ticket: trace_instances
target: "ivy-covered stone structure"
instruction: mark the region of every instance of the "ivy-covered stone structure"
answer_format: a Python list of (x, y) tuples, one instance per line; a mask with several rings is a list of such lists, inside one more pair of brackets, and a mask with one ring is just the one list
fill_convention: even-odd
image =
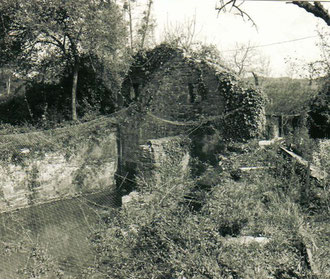
[(123, 165), (136, 162), (138, 159), (134, 154), (137, 145), (146, 144), (149, 139), (180, 135), (188, 135), (192, 140), (193, 149), (203, 157), (203, 153), (213, 152), (214, 147), (210, 147), (209, 143), (213, 141), (233, 139), (238, 141), (256, 137), (263, 132), (265, 123), (264, 100), (263, 94), (257, 89), (246, 85), (237, 78), (233, 73), (216, 63), (195, 55), (189, 55), (182, 50), (163, 44), (151, 50), (138, 53), (122, 85), (121, 95), (118, 99), (122, 107), (129, 107), (127, 111), (129, 115), (121, 126), (121, 150)]

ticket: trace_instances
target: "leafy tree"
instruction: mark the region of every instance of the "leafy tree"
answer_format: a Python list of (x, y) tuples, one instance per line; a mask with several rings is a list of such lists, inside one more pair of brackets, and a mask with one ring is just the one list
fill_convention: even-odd
[(72, 76), (72, 119), (77, 121), (77, 114), (76, 99), (79, 71), (82, 65), (82, 60), (88, 57), (94, 64), (101, 62), (102, 68), (94, 67), (103, 75), (108, 69), (117, 70), (119, 60), (122, 56), (121, 47), (125, 45), (126, 28), (119, 7), (111, 0), (47, 0), (30, 0), (18, 1), (4, 0), (0, 5), (1, 20), (4, 24), (0, 31), (3, 35), (1, 43), (5, 53), (9, 53), (18, 63), (21, 74), (31, 79), (47, 82), (59, 81), (64, 76)]

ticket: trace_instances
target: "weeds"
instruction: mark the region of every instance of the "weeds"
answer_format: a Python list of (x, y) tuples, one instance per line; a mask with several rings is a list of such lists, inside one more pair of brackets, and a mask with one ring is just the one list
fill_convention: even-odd
[[(302, 198), (301, 193), (305, 186), (306, 179), (300, 175), (306, 172), (277, 152), (277, 147), (268, 150), (258, 149), (254, 143), (242, 145), (231, 143), (220, 157), (221, 165), (216, 167), (195, 161), (190, 165), (200, 167), (204, 172), (193, 172), (193, 178), (181, 175), (181, 171), (172, 163), (165, 164), (157, 170), (157, 175), (137, 178), (138, 194), (119, 210), (112, 209), (104, 219), (109, 220), (90, 237), (97, 253), (95, 265), (84, 270), (84, 278), (117, 278), (202, 279), (259, 279), (315, 279), (329, 278), (330, 267), (327, 261), (330, 255), (330, 243), (326, 236), (330, 233), (329, 222), (329, 189), (327, 184), (311, 183), (308, 199)], [(31, 250), (31, 260), (22, 274), (32, 277), (45, 272), (54, 272), (55, 263), (47, 257), (47, 251), (37, 248)], [(261, 166), (272, 167), (258, 172), (247, 173), (239, 173), (239, 179), (234, 179), (232, 173), (244, 166)], [(242, 242), (243, 237), (248, 237), (253, 240), (248, 243)], [(319, 161), (321, 166), (328, 161), (322, 157)], [(263, 242), (253, 241), (259, 237), (268, 241)]]
[[(277, 163), (273, 169), (265, 170), (260, 173), (245, 175), (238, 181), (232, 181), (224, 169), (208, 167), (202, 176), (193, 180), (176, 176), (177, 171), (169, 166), (162, 170), (163, 183), (151, 183), (141, 178), (138, 183), (140, 194), (128, 204), (123, 207), (113, 222), (94, 236), (94, 244), (99, 253), (96, 267), (89, 270), (89, 274), (102, 274), (103, 278), (216, 278), (261, 278), (277, 279), (292, 278), (325, 278), (330, 274), (321, 255), (327, 254), (326, 249), (315, 250), (319, 243), (326, 243), (325, 239), (321, 237), (324, 232), (317, 231), (311, 222), (313, 218), (304, 211), (300, 202), (300, 188), (302, 182), (292, 168), (287, 172), (290, 163), (279, 155), (275, 149), (269, 153), (262, 150), (253, 150), (254, 162), (269, 164)], [(251, 152), (238, 152), (228, 153), (227, 157), (233, 156), (231, 167), (249, 163)], [(197, 210), (190, 208), (191, 200), (186, 198), (199, 191), (203, 193), (202, 198), (197, 199), (200, 204)], [(244, 244), (239, 241), (247, 235), (252, 239), (260, 237), (268, 241), (264, 243), (253, 242)]]

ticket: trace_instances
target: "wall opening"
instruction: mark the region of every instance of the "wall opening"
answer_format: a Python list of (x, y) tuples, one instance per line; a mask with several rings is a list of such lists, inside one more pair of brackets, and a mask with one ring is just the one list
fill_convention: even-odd
[(138, 83), (133, 83), (132, 86), (133, 86), (133, 90), (131, 90), (131, 100), (137, 100), (139, 96), (139, 90), (140, 84)]
[(188, 84), (189, 96), (189, 100), (187, 100), (191, 103), (194, 103), (195, 101), (195, 97), (196, 99), (194, 92), (194, 85), (191, 83)]

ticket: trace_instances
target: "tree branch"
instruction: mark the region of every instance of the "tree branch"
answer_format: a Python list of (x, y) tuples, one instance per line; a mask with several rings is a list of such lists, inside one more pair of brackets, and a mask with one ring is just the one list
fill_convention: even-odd
[[(40, 31), (45, 34), (46, 38), (48, 35), (48, 37), (56, 42), (52, 43), (49, 41), (46, 40), (44, 41), (50, 44), (52, 44), (58, 47), (62, 50), (63, 54), (66, 55), (66, 51), (65, 46), (61, 41), (62, 40), (58, 39), (55, 35), (50, 34), (50, 32), (48, 30), (44, 29)], [(65, 38), (64, 41), (65, 43)]]
[[(330, 14), (328, 10), (319, 2), (317, 1), (313, 1), (314, 4), (311, 3), (306, 1), (292, 1), (292, 3), (303, 9), (308, 12), (313, 14), (316, 17), (320, 18), (324, 20), (329, 27), (330, 25)], [(244, 19), (247, 18), (249, 22), (250, 20), (255, 28), (257, 26), (253, 20), (250, 16), (248, 16), (250, 15), (240, 8), (241, 4), (245, 2), (244, 1), (240, 4), (236, 4), (237, 0), (219, 0), (217, 1), (221, 4), (219, 6), (215, 8), (218, 12), (218, 15), (221, 11), (226, 12), (229, 7), (229, 11), (233, 10), (237, 11), (240, 16)]]
[(226, 12), (226, 8), (229, 7), (230, 7), (230, 11), (233, 9), (237, 11), (240, 16), (245, 20), (245, 18), (252, 23), (252, 24), (257, 30), (257, 26), (256, 24), (249, 14), (244, 11), (240, 8), (240, 6), (242, 3), (237, 5), (236, 2), (238, 0), (230, 0), (228, 1), (220, 0), (221, 5), (222, 6), (214, 8), (218, 11), (218, 16), (221, 11)]
[(316, 17), (320, 18), (324, 20), (329, 27), (330, 25), (330, 15), (327, 9), (319, 2), (314, 2), (314, 5), (308, 2), (297, 1), (293, 1), (292, 3), (303, 9), (308, 12), (313, 14)]
[(62, 49), (62, 45), (60, 45), (56, 42), (49, 41), (47, 40), (41, 40), (43, 39), (35, 41), (34, 45), (38, 44), (39, 43), (44, 44), (48, 44), (53, 45), (57, 47)]

